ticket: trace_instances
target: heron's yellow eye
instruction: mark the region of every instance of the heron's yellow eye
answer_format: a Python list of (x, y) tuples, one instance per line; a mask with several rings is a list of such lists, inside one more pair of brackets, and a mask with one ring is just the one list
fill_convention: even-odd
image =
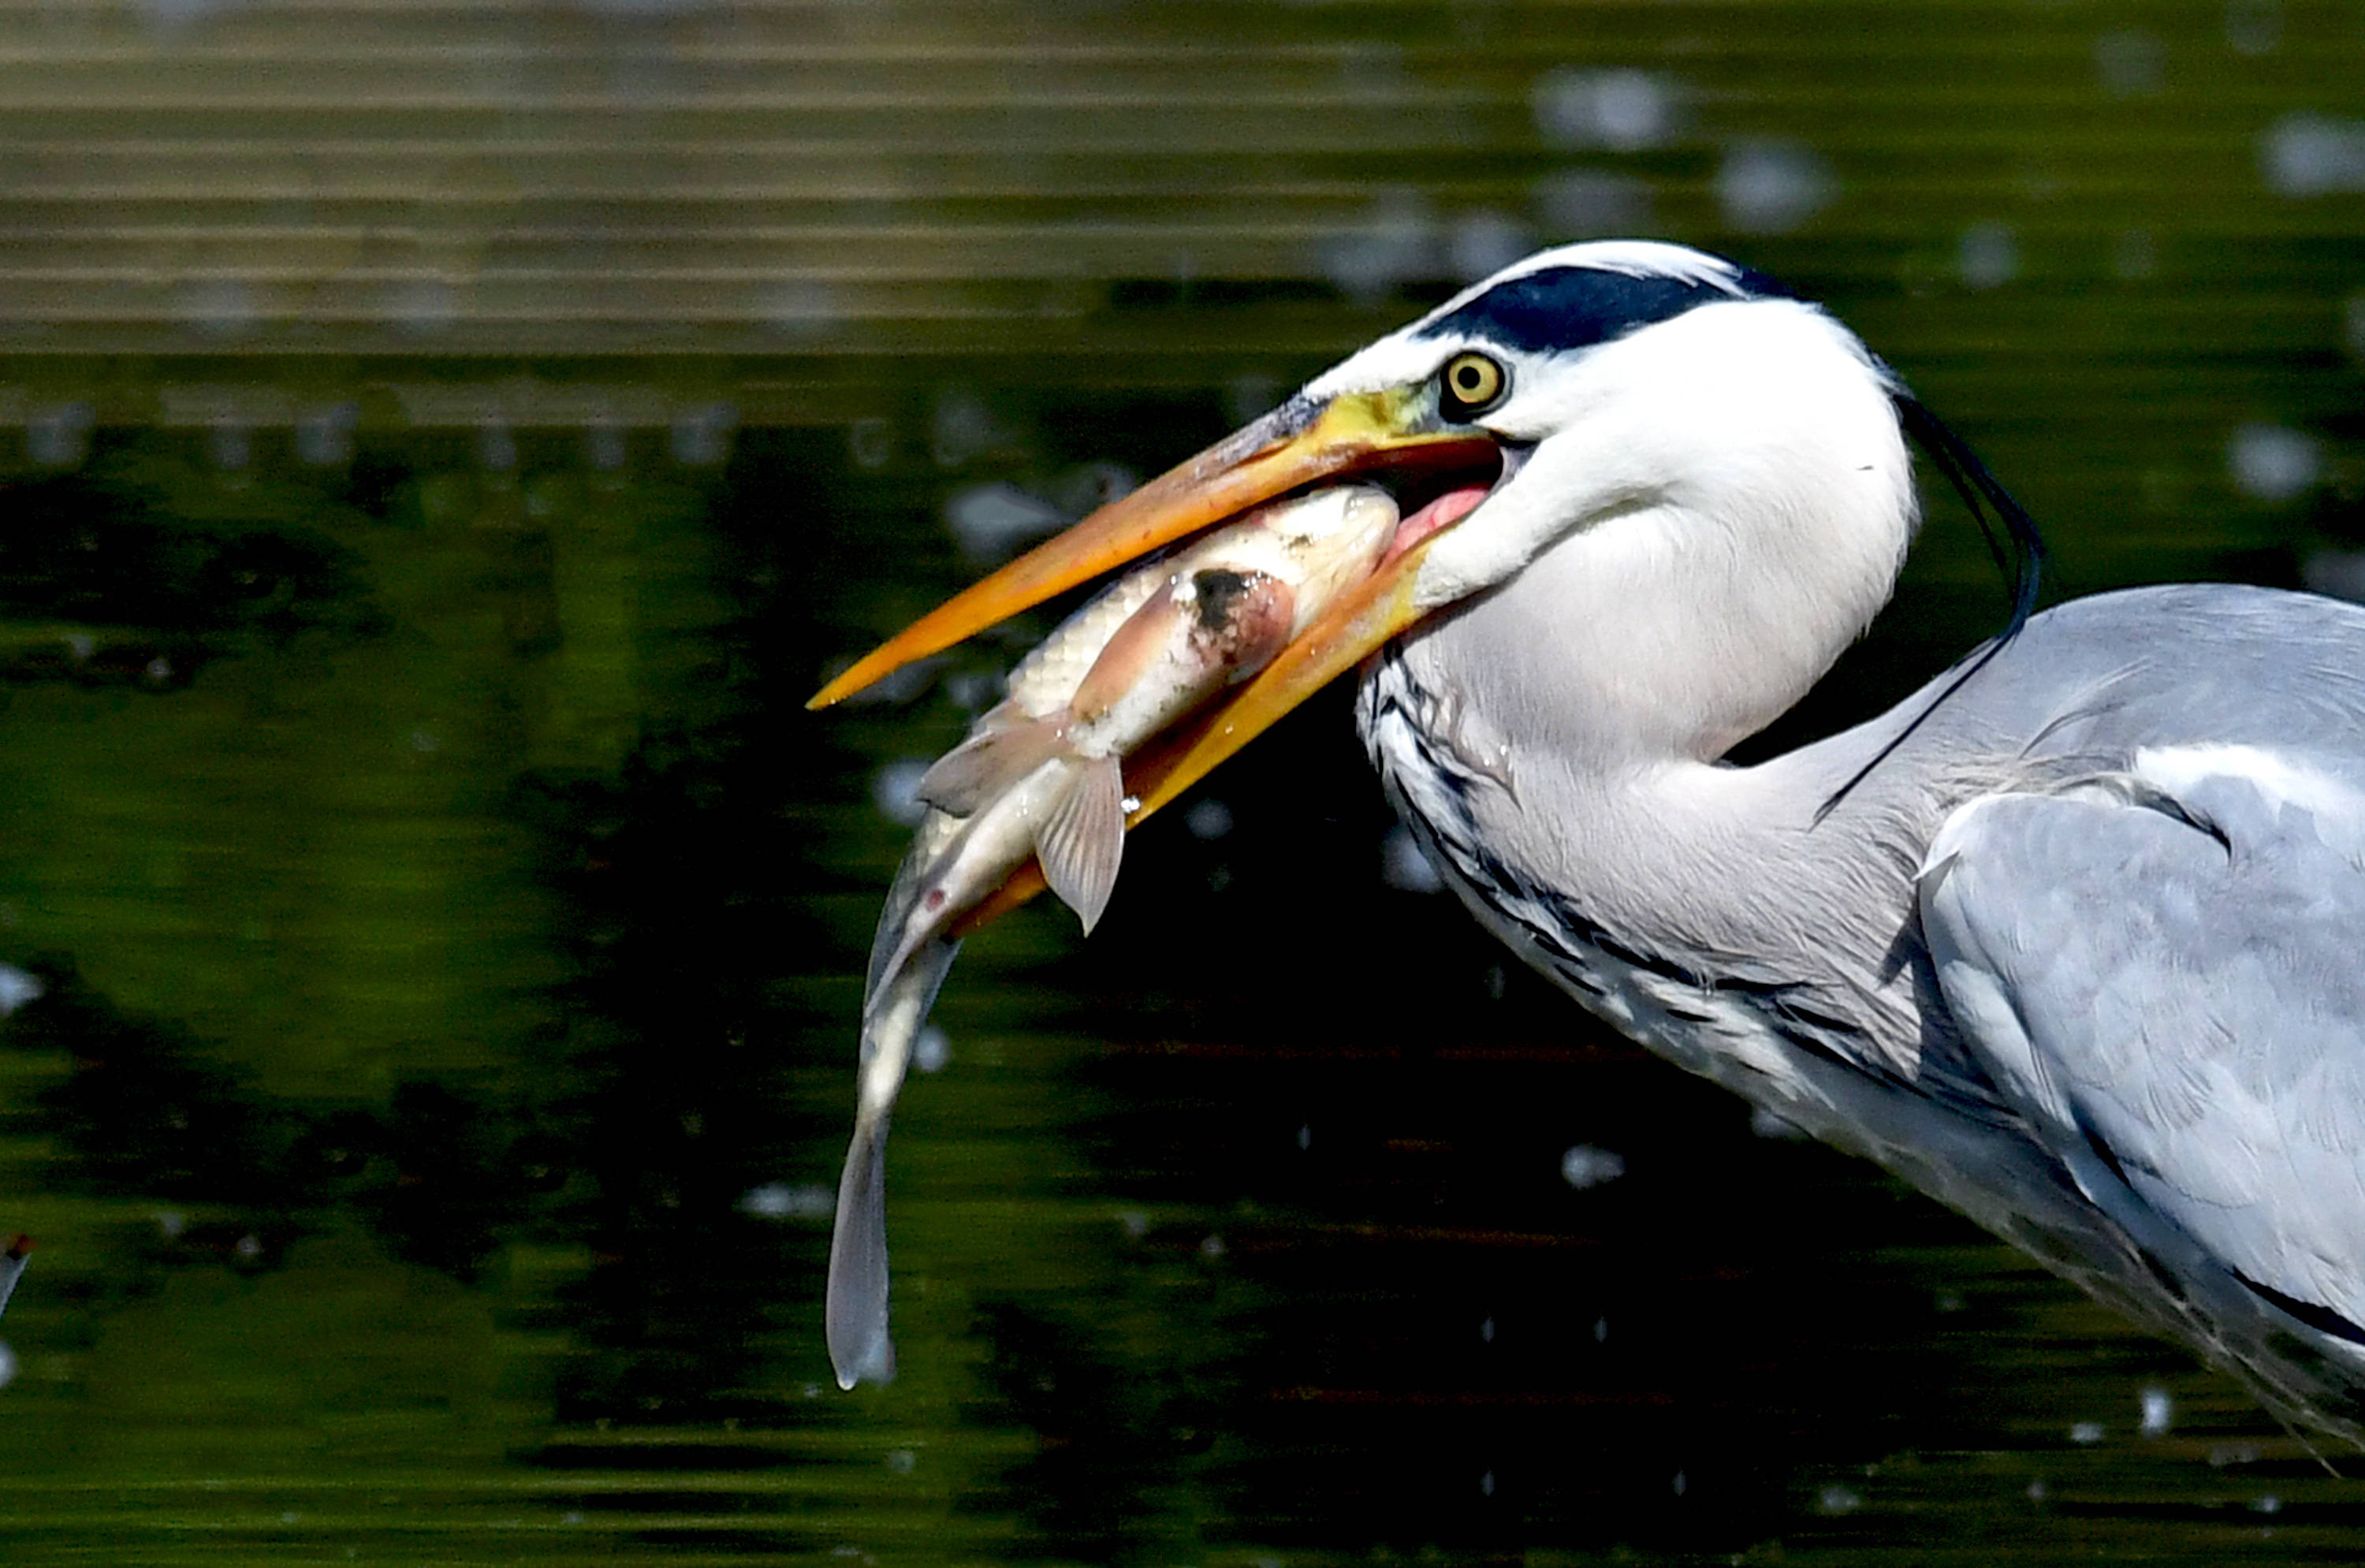
[(1508, 387), (1508, 375), (1501, 363), (1481, 353), (1464, 352), (1449, 360), (1440, 374), (1446, 413), (1455, 417), (1464, 417), (1491, 406), (1501, 398)]

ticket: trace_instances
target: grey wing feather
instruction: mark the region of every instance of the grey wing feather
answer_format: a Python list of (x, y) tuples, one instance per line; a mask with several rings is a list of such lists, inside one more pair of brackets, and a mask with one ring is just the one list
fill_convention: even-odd
[(2174, 1250), (2189, 1240), (2269, 1300), (2344, 1339), (2365, 1320), (2365, 972), (2350, 935), (2365, 927), (2365, 874), (2351, 857), (2365, 823), (2365, 801), (2328, 774), (2252, 751), (2219, 771), (2090, 783), (2053, 792), (1990, 795), (1957, 811), (1936, 838), (1922, 880), (1921, 913), (1948, 1008), (1998, 1078), (2092, 1198), (2141, 1241), (2165, 1223)]

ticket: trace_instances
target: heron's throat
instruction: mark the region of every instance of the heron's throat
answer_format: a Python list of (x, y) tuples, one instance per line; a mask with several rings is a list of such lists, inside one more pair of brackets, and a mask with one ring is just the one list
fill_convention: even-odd
[(1776, 518), (1744, 530), (1671, 505), (1626, 512), (1571, 535), (1497, 588), (1414, 641), (1406, 651), (1425, 687), (1456, 694), (1463, 711), (1515, 750), (1547, 750), (1608, 767), (1665, 759), (1712, 761), (1793, 706), (1869, 623), (1889, 596), (1911, 530), (1910, 517), (1810, 529)]

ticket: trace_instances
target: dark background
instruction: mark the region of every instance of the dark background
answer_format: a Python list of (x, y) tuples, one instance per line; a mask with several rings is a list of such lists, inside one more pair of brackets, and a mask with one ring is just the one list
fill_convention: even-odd
[[(1356, 345), (1535, 244), (1631, 231), (1730, 252), (1832, 304), (1982, 452), (2049, 529), (2058, 594), (2169, 577), (2360, 584), (2365, 17), (2338, 4), (1057, 5), (80, 5), (0, 6), (0, 1226), (40, 1239), (0, 1334), (0, 1527), (10, 1561), (734, 1561), (766, 1554), (1023, 1562), (2343, 1561), (2365, 1549), (2365, 1496), (2216, 1377), (1866, 1166), (1799, 1141), (1589, 1025), (1407, 868), (1332, 692), (1139, 835), (1101, 931), (1034, 909), (971, 942), (938, 1008), (946, 1059), (911, 1083), (891, 1146), (900, 1381), (841, 1395), (819, 1340), (828, 1204), (848, 1123), (859, 960), (905, 832), (877, 802), (947, 743), (1048, 615), (952, 655), (877, 702), (806, 714), (822, 678), (1037, 529), (1199, 447)], [(1894, 700), (1994, 624), (2005, 597), (1968, 522), (1942, 494), (1895, 610), (1789, 728), (1810, 734)]]

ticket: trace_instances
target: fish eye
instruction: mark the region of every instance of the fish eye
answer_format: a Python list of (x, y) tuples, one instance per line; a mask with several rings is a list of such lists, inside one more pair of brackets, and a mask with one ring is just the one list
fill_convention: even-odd
[(1461, 420), (1498, 403), (1508, 388), (1508, 373), (1501, 363), (1485, 353), (1465, 351), (1452, 357), (1439, 373), (1444, 413)]

